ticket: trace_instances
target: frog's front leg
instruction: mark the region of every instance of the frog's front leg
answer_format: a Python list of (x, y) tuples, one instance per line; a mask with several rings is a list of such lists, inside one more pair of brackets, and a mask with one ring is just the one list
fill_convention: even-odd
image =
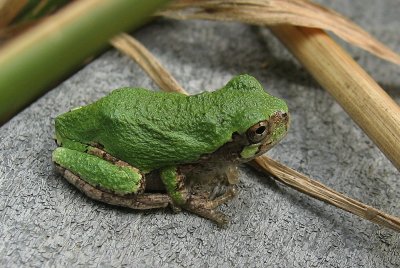
[(190, 194), (184, 183), (184, 176), (179, 173), (176, 167), (169, 167), (161, 170), (160, 175), (163, 182), (167, 191), (171, 198), (174, 205), (194, 213), (200, 216), (211, 220), (215, 222), (220, 225), (224, 225), (228, 223), (228, 218), (222, 213), (214, 209), (233, 197), (236, 193), (235, 188), (232, 188), (232, 191), (227, 191), (227, 193), (220, 197), (214, 200), (210, 200), (205, 197), (200, 195)]
[(142, 193), (144, 189), (144, 176), (136, 169), (130, 166), (125, 162), (114, 159), (104, 152), (98, 149), (90, 147), (86, 150), (93, 154), (91, 154), (62, 147), (58, 147), (53, 153), (53, 160), (61, 173), (66, 179), (89, 197), (109, 204), (127, 207), (137, 209), (143, 209), (160, 208), (168, 206), (171, 202), (171, 198), (165, 194), (146, 194)]

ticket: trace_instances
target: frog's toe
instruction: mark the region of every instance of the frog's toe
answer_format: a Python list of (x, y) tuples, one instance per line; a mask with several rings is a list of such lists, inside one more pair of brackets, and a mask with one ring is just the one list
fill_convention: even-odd
[(235, 197), (237, 195), (238, 189), (237, 185), (231, 185), (227, 187), (224, 190), (223, 194), (219, 195), (219, 196), (205, 202), (205, 207), (210, 209), (214, 209), (223, 204), (229, 201)]
[(207, 203), (211, 201), (204, 200), (203, 198), (197, 198), (192, 196), (190, 200), (185, 204), (184, 209), (191, 212), (196, 214), (202, 217), (213, 221), (219, 225), (220, 226), (224, 226), (229, 223), (229, 219), (226, 215), (221, 212), (216, 210), (217, 209), (209, 208)]

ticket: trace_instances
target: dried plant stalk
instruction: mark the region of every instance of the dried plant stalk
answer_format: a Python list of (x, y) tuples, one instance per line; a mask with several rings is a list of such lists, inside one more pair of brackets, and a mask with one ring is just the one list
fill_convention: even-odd
[[(370, 221), (400, 232), (400, 219), (357, 201), (337, 192), (322, 184), (271, 159), (266, 156), (261, 156), (250, 162), (249, 164), (254, 167), (288, 186), (315, 198), (342, 209)], [(130, 56), (148, 73), (150, 77), (158, 77), (155, 81), (164, 91), (174, 91), (187, 94), (181, 86), (177, 84), (176, 80), (171, 76), (151, 53), (147, 49), (131, 36), (124, 34), (113, 39), (112, 44), (115, 44), (115, 39), (124, 39), (124, 46), (119, 45), (114, 46), (123, 53)], [(148, 67), (147, 65), (156, 65), (157, 69)], [(157, 70), (161, 70), (162, 75), (156, 74)]]
[(23, 7), (27, 4), (28, 0), (0, 0), (0, 28), (4, 27), (5, 26), (10, 23), (13, 18), (21, 11)]
[(68, 4), (75, 0), (39, 0), (41, 1), (33, 0), (0, 0), (0, 41), (6, 40), (12, 38), (33, 26), (41, 22), (60, 8), (67, 4)]
[(202, 19), (228, 21), (239, 21), (262, 26), (287, 24), (306, 27), (319, 28), (331, 31), (344, 40), (368, 51), (384, 59), (400, 65), (400, 56), (387, 47), (361, 28), (336, 12), (306, 0), (232, 0), (228, 1), (220, 0), (176, 0), (165, 10), (159, 14), (168, 18), (181, 19)]
[(250, 162), (250, 165), (273, 176), (273, 178), (288, 186), (315, 198), (361, 217), (375, 223), (400, 232), (400, 218), (385, 213), (379, 210), (339, 193), (317, 181), (311, 179), (304, 175), (281, 164), (265, 156), (261, 156)]
[[(123, 33), (111, 39), (111, 44), (115, 47), (135, 60), (149, 75), (161, 89), (168, 91), (179, 92), (185, 94), (187, 93), (174, 78), (151, 54), (143, 45), (127, 34)], [(130, 47), (134, 47), (134, 50), (130, 49)]]
[(336, 42), (334, 42), (323, 30), (282, 25), (280, 26), (271, 27), (273, 32), (288, 48), (323, 87), (332, 95), (351, 117), (366, 133), (372, 140), (400, 171), (400, 108), (396, 103)]

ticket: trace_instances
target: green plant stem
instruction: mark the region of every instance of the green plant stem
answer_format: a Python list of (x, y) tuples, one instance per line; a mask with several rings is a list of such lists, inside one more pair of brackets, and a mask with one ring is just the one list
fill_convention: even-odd
[(84, 61), (84, 59), (92, 55), (107, 45), (107, 41), (114, 35), (119, 32), (137, 27), (145, 23), (151, 14), (168, 1), (164, 0), (141, 1), (137, 0), (80, 0), (72, 3), (63, 9), (55, 16), (51, 17), (31, 30), (10, 42), (0, 51), (0, 122), (5, 120), (43, 92), (45, 87), (54, 82)]

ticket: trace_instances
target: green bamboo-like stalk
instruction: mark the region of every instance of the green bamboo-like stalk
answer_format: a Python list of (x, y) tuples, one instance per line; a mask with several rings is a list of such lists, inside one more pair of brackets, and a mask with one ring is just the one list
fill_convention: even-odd
[(70, 71), (88, 57), (103, 48), (111, 37), (119, 32), (137, 27), (146, 22), (151, 14), (168, 1), (162, 0), (141, 1), (137, 0), (80, 0), (72, 3), (63, 9), (55, 16), (48, 19), (31, 30), (10, 42), (0, 50), (0, 122), (3, 121), (43, 92), (44, 88)]

